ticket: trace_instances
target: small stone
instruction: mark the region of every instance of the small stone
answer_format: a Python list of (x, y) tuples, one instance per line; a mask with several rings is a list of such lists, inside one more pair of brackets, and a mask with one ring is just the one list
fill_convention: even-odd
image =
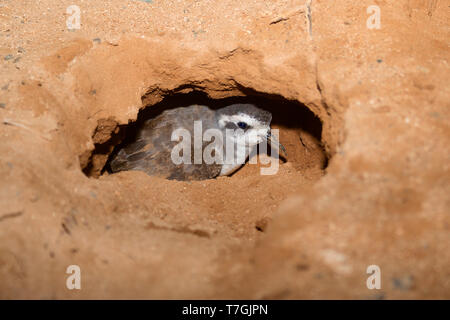
[(6, 106), (6, 104), (4, 103), (0, 103), (0, 108), (4, 109)]
[(6, 61), (13, 59), (13, 55), (11, 54), (9, 54), (5, 56), (4, 59)]
[(384, 61), (381, 59), (377, 59), (378, 64), (379, 63), (382, 63)]
[(38, 201), (39, 199), (39, 195), (37, 194), (32, 194), (30, 198), (30, 201), (33, 202), (33, 203)]
[(436, 112), (430, 112), (428, 115), (432, 117), (437, 119), (440, 118), (440, 113)]
[(265, 232), (270, 221), (269, 221), (270, 219), (266, 217), (265, 217), (261, 219), (257, 221), (256, 220), (255, 227), (256, 229), (261, 232)]
[(405, 276), (394, 278), (392, 279), (392, 283), (395, 289), (403, 290), (406, 291), (412, 289), (414, 285), (414, 277), (411, 275), (405, 275)]
[(96, 43), (101, 43), (101, 39), (99, 38), (94, 38), (92, 41)]
[(377, 300), (385, 300), (386, 298), (386, 294), (383, 292), (379, 293), (377, 293), (372, 296), (372, 299)]

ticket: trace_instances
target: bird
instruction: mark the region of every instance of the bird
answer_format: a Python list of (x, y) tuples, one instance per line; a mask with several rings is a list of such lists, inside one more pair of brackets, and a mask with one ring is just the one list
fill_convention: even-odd
[[(110, 173), (116, 173), (122, 171), (134, 170), (143, 171), (149, 175), (161, 177), (166, 179), (183, 181), (212, 179), (221, 176), (228, 176), (237, 171), (260, 143), (273, 141), (273, 143), (286, 153), (285, 149), (271, 132), (270, 124), (272, 119), (271, 113), (252, 104), (245, 104), (237, 103), (218, 109), (213, 109), (204, 105), (193, 105), (164, 110), (160, 115), (145, 121), (132, 142), (122, 146), (111, 155), (109, 162)], [(221, 138), (217, 141), (213, 140), (219, 147), (214, 149), (211, 154), (215, 156), (221, 152), (224, 159), (229, 155), (232, 161), (218, 161), (211, 163), (190, 161), (179, 163), (173, 160), (173, 150), (180, 141), (172, 139), (174, 132), (178, 129), (184, 129), (195, 139), (195, 123), (201, 121), (201, 138), (207, 129), (214, 129), (225, 137), (231, 132), (227, 139)], [(190, 142), (190, 149), (186, 153), (189, 160), (194, 160), (198, 151), (202, 154), (211, 142), (202, 139), (200, 145)], [(227, 148), (228, 143), (232, 143), (233, 147)], [(238, 158), (245, 160), (238, 162)]]

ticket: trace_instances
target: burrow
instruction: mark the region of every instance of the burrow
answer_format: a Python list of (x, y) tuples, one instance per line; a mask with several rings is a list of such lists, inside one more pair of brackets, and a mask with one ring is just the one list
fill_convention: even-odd
[[(108, 173), (108, 159), (117, 147), (127, 143), (145, 119), (154, 117), (165, 109), (196, 104), (206, 105), (212, 108), (218, 108), (234, 103), (252, 103), (273, 113), (272, 128), (280, 128), (280, 141), (286, 148), (289, 155), (286, 163), (280, 159), (280, 170), (274, 177), (268, 178), (260, 175), (257, 165), (246, 165), (232, 176), (209, 181), (211, 203), (203, 203), (204, 211), (213, 210), (212, 215), (223, 214), (231, 225), (245, 220), (254, 231), (254, 220), (271, 215), (289, 194), (300, 192), (305, 185), (309, 186), (324, 176), (327, 166), (335, 151), (343, 131), (342, 119), (335, 106), (325, 103), (324, 93), (319, 83), (314, 65), (305, 57), (293, 59), (295, 70), (290, 66), (281, 72), (279, 66), (268, 66), (260, 53), (251, 50), (235, 49), (228, 53), (209, 51), (201, 53), (189, 52), (172, 44), (148, 43), (143, 40), (127, 40), (115, 46), (101, 46), (80, 59), (69, 69), (75, 80), (75, 93), (88, 112), (90, 120), (83, 130), (89, 130), (90, 143), (83, 143), (78, 155), (81, 169), (87, 177), (94, 179), (102, 177), (100, 182), (116, 175)], [(203, 197), (198, 197), (195, 183), (184, 182), (194, 205), (202, 205)], [(129, 183), (123, 193), (132, 192), (134, 174), (122, 172)], [(298, 70), (304, 70), (304, 76), (298, 80)], [(162, 183), (150, 179), (145, 184)], [(241, 207), (248, 218), (242, 220)], [(259, 230), (264, 229), (263, 224), (255, 226)], [(159, 198), (162, 202), (175, 200)], [(227, 206), (222, 203), (228, 202), (234, 205)]]

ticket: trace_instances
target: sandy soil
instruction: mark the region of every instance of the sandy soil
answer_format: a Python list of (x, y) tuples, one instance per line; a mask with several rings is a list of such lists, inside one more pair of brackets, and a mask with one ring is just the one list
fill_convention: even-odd
[[(0, 4), (0, 177), (0, 298), (76, 299), (81, 298), (258, 298), (281, 299), (341, 298), (374, 299), (450, 298), (450, 127), (449, 8), (445, 0), (297, 1), (135, 1), (129, 0), (23, 1), (3, 0)], [(248, 165), (231, 177), (195, 182), (166, 181), (140, 172), (101, 173), (110, 153), (130, 124), (150, 110), (198, 97), (195, 92), (202, 92), (210, 104), (237, 99), (266, 101), (290, 156), (275, 176), (261, 176), (258, 165)], [(81, 267), (82, 290), (67, 290), (67, 266), (77, 265)], [(381, 267), (381, 289), (369, 290), (366, 285), (368, 265)], [(66, 24), (70, 4), (80, 7), (81, 29), (69, 30)], [(377, 5), (381, 11), (381, 29), (367, 29), (370, 5)]]

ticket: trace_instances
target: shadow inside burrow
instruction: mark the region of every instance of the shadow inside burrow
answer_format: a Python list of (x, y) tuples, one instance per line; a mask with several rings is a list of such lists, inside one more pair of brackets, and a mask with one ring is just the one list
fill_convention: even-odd
[[(322, 136), (322, 122), (312, 111), (299, 101), (286, 99), (280, 95), (273, 94), (261, 93), (251, 89), (243, 88), (239, 90), (245, 95), (216, 99), (210, 98), (205, 92), (198, 90), (194, 90), (188, 93), (172, 93), (166, 94), (160, 102), (152, 105), (145, 106), (138, 114), (137, 120), (126, 125), (121, 125), (116, 133), (112, 135), (111, 139), (101, 145), (96, 146), (94, 153), (98, 153), (109, 154), (108, 159), (101, 171), (101, 174), (107, 173), (112, 174), (110, 162), (120, 149), (135, 141), (140, 130), (146, 121), (156, 117), (166, 110), (182, 107), (187, 107), (194, 104), (203, 105), (215, 110), (232, 104), (241, 103), (248, 103), (256, 105), (257, 107), (271, 112), (272, 116), (271, 126), (281, 129), (298, 129), (306, 132), (313, 137), (320, 143)], [(284, 162), (288, 161), (290, 156), (286, 157), (280, 152), (280, 159)], [(89, 164), (83, 171), (89, 176)], [(322, 168), (326, 167), (328, 162), (326, 156)], [(266, 153), (270, 156), (273, 151), (269, 147)]]

